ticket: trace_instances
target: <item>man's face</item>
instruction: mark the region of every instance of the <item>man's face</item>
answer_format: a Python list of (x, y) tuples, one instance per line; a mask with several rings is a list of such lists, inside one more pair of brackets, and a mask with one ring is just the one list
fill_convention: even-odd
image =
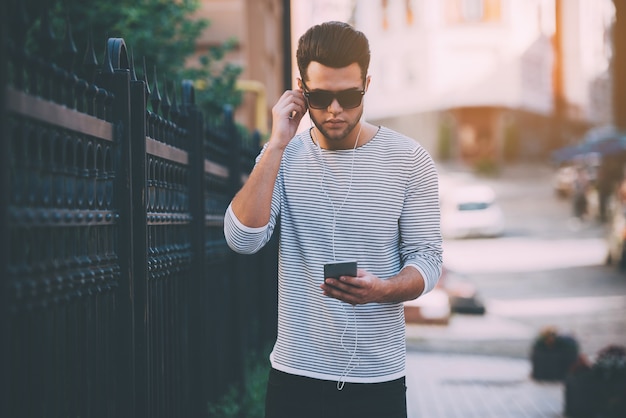
[[(336, 97), (328, 106), (321, 109), (309, 108), (310, 117), (318, 131), (322, 134), (324, 138), (319, 138), (321, 145), (328, 149), (344, 149), (353, 148), (357, 133), (354, 129), (359, 122), (363, 111), (363, 102), (353, 108), (344, 108)], [(306, 88), (300, 80), (300, 86), (303, 90), (312, 92), (321, 91), (335, 93), (348, 90), (360, 91), (366, 89), (369, 82), (369, 76), (364, 86), (359, 65), (355, 63), (343, 68), (331, 68), (314, 61), (309, 64), (307, 71), (308, 78), (305, 82)]]

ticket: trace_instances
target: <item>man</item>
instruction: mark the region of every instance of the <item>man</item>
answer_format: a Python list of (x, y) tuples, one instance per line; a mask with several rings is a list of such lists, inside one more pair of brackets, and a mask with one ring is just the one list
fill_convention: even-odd
[[(362, 120), (363, 100), (371, 81), (367, 74), (370, 57), (368, 40), (362, 33), (342, 22), (328, 22), (309, 29), (299, 40), (297, 58), (300, 74), (298, 89), (286, 91), (273, 108), (272, 133), (246, 183), (232, 201), (225, 216), (225, 235), (231, 248), (242, 253), (254, 253), (268, 242), (280, 216), (278, 337), (270, 357), (272, 367), (266, 401), (266, 418), (285, 417), (406, 417), (405, 356), (405, 328), (402, 302), (416, 298), (434, 287), (441, 273), (442, 253), (437, 175), (432, 159), (418, 143), (387, 128), (375, 126)], [(324, 278), (324, 263), (340, 260), (358, 260), (357, 274), (332, 278)], [(296, 135), (300, 120), (308, 110), (313, 127)]]

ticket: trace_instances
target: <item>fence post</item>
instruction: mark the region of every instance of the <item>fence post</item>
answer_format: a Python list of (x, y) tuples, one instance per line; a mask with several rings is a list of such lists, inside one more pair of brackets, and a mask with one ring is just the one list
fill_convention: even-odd
[[(226, 331), (229, 339), (237, 350), (229, 354), (231, 364), (233, 368), (230, 373), (230, 380), (241, 382), (245, 379), (243, 359), (246, 347), (245, 328), (241, 326), (245, 318), (242, 309), (245, 292), (246, 271), (249, 266), (242, 262), (244, 257), (233, 252), (230, 261), (231, 282), (226, 284), (229, 288), (232, 304), (229, 308), (232, 314), (232, 319), (229, 324), (231, 328)], [(224, 106), (225, 129), (229, 146), (229, 182), (231, 198), (235, 195), (242, 185), (242, 169), (241, 165), (242, 151), (241, 138), (237, 131), (234, 119), (234, 113), (231, 106)]]
[(146, 190), (146, 121), (147, 103), (149, 92), (146, 81), (136, 79), (133, 54), (131, 55), (130, 106), (130, 174), (132, 195), (131, 199), (132, 215), (133, 254), (132, 275), (134, 330), (132, 334), (134, 350), (133, 354), (134, 358), (134, 417), (146, 417), (149, 410), (148, 403), (148, 393), (147, 336), (144, 312), (146, 308), (147, 265)]
[(117, 203), (115, 207), (120, 208), (118, 228), (118, 251), (121, 274), (117, 296), (118, 300), (116, 319), (119, 338), (116, 345), (117, 351), (113, 354), (116, 359), (117, 370), (112, 374), (118, 379), (115, 383), (117, 395), (116, 417), (135, 417), (135, 392), (134, 357), (134, 342), (133, 338), (134, 326), (133, 304), (134, 292), (132, 271), (135, 251), (133, 247), (132, 208), (131, 168), (132, 164), (130, 150), (130, 73), (124, 40), (120, 38), (110, 38), (105, 49), (105, 60), (102, 71), (95, 77), (98, 85), (113, 93), (115, 103), (110, 119), (115, 127), (115, 138), (119, 145), (117, 153), (114, 159), (119, 165), (115, 167), (116, 175), (115, 189), (117, 193), (114, 197)]
[[(8, 365), (9, 359), (7, 343), (7, 338), (9, 330), (9, 316), (6, 308), (8, 304), (7, 287), (8, 270), (8, 248), (9, 244), (8, 223), (8, 211), (9, 181), (9, 157), (8, 134), (6, 126), (6, 106), (5, 95), (7, 83), (7, 53), (6, 55), (8, 17), (7, 2), (1, 2), (0, 9), (1, 22), (0, 27), (0, 154), (0, 196), (3, 196), (0, 200), (0, 273), (0, 313), (0, 333), (3, 337), (0, 346), (0, 370), (9, 370)], [(8, 395), (9, 391), (10, 377), (9, 373), (1, 373), (0, 390), (0, 416), (10, 416)]]
[(229, 147), (228, 151), (230, 156), (229, 175), (229, 183), (231, 190), (231, 198), (235, 195), (241, 186), (241, 167), (240, 163), (241, 155), (241, 142), (235, 126), (233, 108), (228, 105), (224, 107), (224, 118), (225, 122), (224, 126), (228, 140)]
[(206, 318), (203, 314), (204, 293), (200, 290), (205, 288), (206, 275), (205, 262), (205, 206), (204, 133), (203, 114), (195, 107), (193, 84), (189, 79), (182, 82), (184, 115), (183, 125), (188, 131), (189, 149), (189, 205), (192, 218), (191, 237), (191, 245), (193, 256), (188, 290), (189, 336), (188, 358), (190, 374), (190, 412), (193, 417), (201, 417), (206, 415), (206, 406), (207, 386), (205, 381), (206, 361), (207, 352), (202, 343), (203, 328), (207, 327)]

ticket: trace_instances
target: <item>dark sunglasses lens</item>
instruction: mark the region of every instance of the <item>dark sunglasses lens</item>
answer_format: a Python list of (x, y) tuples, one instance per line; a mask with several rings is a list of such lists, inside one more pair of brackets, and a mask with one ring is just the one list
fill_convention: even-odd
[(345, 91), (337, 94), (337, 99), (340, 105), (344, 108), (354, 108), (360, 106), (363, 95), (361, 91)]
[(318, 91), (308, 92), (308, 100), (310, 108), (319, 109), (326, 109), (331, 104), (335, 97), (336, 97), (341, 107), (348, 109), (358, 107), (361, 103), (363, 95), (361, 91), (353, 90), (346, 91), (342, 91), (335, 94), (323, 91)]
[(316, 109), (324, 109), (328, 107), (331, 103), (333, 99), (333, 95), (331, 93), (318, 91), (316, 92), (308, 92), (308, 98), (309, 106)]

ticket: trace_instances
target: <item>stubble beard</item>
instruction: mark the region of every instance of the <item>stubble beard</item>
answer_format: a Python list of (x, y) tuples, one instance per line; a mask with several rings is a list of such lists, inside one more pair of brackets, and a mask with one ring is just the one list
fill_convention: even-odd
[(363, 112), (362, 108), (359, 114), (353, 121), (349, 122), (345, 129), (340, 132), (332, 132), (324, 128), (324, 124), (319, 122), (312, 114), (310, 117), (318, 131), (319, 131), (330, 144), (335, 144), (342, 141), (350, 135), (354, 130), (357, 125), (361, 119)]

